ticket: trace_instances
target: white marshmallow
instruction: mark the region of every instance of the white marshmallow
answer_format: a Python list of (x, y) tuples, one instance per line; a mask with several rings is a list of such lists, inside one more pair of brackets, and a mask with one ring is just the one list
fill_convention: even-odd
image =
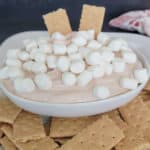
[(64, 55), (67, 51), (66, 45), (62, 44), (53, 44), (52, 46), (54, 54), (57, 55)]
[(145, 83), (148, 79), (149, 77), (148, 72), (146, 68), (141, 68), (143, 69), (137, 69), (134, 71), (134, 75), (135, 77), (139, 82), (140, 83)]
[(94, 96), (101, 99), (105, 99), (109, 97), (110, 95), (110, 93), (109, 88), (108, 88), (104, 86), (95, 86), (93, 90), (93, 96)]
[(109, 42), (110, 38), (107, 34), (100, 32), (97, 37), (97, 40), (103, 45), (107, 44)]
[(62, 34), (60, 32), (56, 32), (52, 34), (51, 38), (54, 40), (66, 40), (66, 37)]
[(86, 39), (81, 36), (77, 35), (79, 36), (76, 36), (71, 39), (72, 43), (76, 44), (78, 46), (82, 46), (86, 45), (87, 42)]
[(50, 40), (50, 36), (45, 37), (47, 36), (43, 37), (41, 37), (37, 39), (37, 45), (39, 46), (44, 44), (44, 45), (48, 43)]
[(92, 79), (92, 73), (90, 71), (84, 70), (86, 71), (81, 72), (77, 78), (77, 84), (80, 86), (86, 86)]
[(123, 51), (122, 54), (123, 59), (126, 63), (131, 64), (137, 63), (136, 62), (137, 58), (136, 54), (135, 54), (132, 52)]
[(39, 48), (38, 48), (40, 52), (44, 53), (48, 53), (48, 54), (52, 53), (52, 45), (50, 44), (43, 44), (39, 45)]
[(18, 58), (23, 61), (27, 61), (30, 57), (29, 53), (26, 52), (26, 51), (22, 51), (18, 54)]
[(27, 39), (23, 41), (26, 51), (29, 51), (34, 48), (37, 48), (37, 44), (35, 40), (29, 39)]
[(95, 40), (91, 40), (91, 42), (90, 40), (87, 46), (87, 48), (89, 48), (95, 50), (96, 50), (102, 47), (102, 44)]
[(81, 60), (82, 58), (81, 54), (79, 53), (73, 53), (75, 54), (71, 54), (70, 53), (69, 58), (71, 61), (76, 60)]
[(6, 66), (0, 69), (0, 79), (7, 79), (8, 77), (8, 68), (10, 67)]
[(20, 51), (19, 49), (12, 49), (8, 50), (6, 56), (7, 54), (7, 58), (17, 58)]
[(101, 67), (97, 65), (98, 66), (92, 66), (88, 67), (88, 71), (92, 72), (93, 78), (100, 78), (104, 76), (104, 68)]
[(47, 72), (47, 66), (43, 63), (38, 62), (34, 62), (32, 66), (32, 72), (37, 73), (43, 73)]
[(35, 90), (35, 85), (32, 79), (28, 78), (23, 78), (25, 79), (21, 78), (17, 78), (16, 80), (15, 78), (13, 85), (14, 83), (14, 87), (17, 92), (28, 92), (26, 93), (31, 92)]
[(71, 43), (72, 44), (69, 44), (67, 48), (67, 52), (68, 54), (72, 54), (78, 52), (78, 48), (75, 44)]
[(8, 66), (17, 67), (21, 67), (22, 64), (20, 60), (16, 59), (8, 58), (6, 61), (6, 65)]
[(77, 81), (75, 74), (74, 74), (70, 72), (64, 72), (62, 75), (62, 81), (64, 85), (68, 86), (72, 86), (76, 84), (76, 79)]
[(113, 71), (113, 65), (111, 64), (106, 64), (105, 67), (104, 71), (106, 75), (111, 75)]
[(115, 58), (115, 54), (113, 52), (109, 51), (103, 51), (102, 53), (101, 51), (102, 59), (106, 62), (112, 62)]
[(83, 58), (85, 58), (90, 51), (90, 49), (85, 47), (80, 47), (79, 50), (80, 53)]
[(57, 61), (57, 65), (56, 65), (58, 69), (62, 72), (68, 71), (70, 66), (70, 62), (68, 57), (64, 56), (60, 56)]
[(50, 90), (52, 86), (52, 82), (49, 76), (50, 75), (48, 75), (44, 73), (40, 73), (42, 74), (37, 74), (34, 79), (35, 82), (38, 88), (42, 90)]
[(33, 48), (32, 51), (31, 49), (29, 54), (31, 59), (34, 59), (35, 54), (40, 51), (39, 50), (38, 48)]
[(87, 31), (82, 30), (84, 31), (79, 31), (78, 34), (79, 35), (83, 37), (87, 40), (93, 40), (94, 39), (95, 31), (93, 30), (85, 30)]
[(121, 73), (125, 71), (126, 66), (125, 62), (121, 59), (117, 58), (119, 59), (116, 58), (113, 62), (113, 68), (114, 72), (119, 73)]
[(71, 63), (70, 68), (71, 72), (72, 72), (76, 74), (83, 72), (85, 68), (85, 64), (83, 60), (73, 60)]
[(86, 56), (86, 60), (87, 64), (92, 65), (97, 65), (101, 63), (102, 61), (102, 57), (99, 52), (94, 51), (87, 54), (89, 55)]
[(128, 78), (122, 78), (120, 81), (120, 86), (123, 88), (132, 90), (137, 88), (138, 84), (138, 81), (134, 79)]
[(120, 51), (121, 49), (121, 47), (127, 46), (127, 42), (121, 39), (115, 39), (111, 41), (110, 41), (109, 45), (107, 46), (113, 50), (111, 51)]
[(23, 69), (27, 71), (32, 71), (32, 67), (34, 63), (33, 61), (28, 61), (23, 64)]
[(57, 58), (56, 56), (52, 55), (48, 56), (47, 57), (47, 64), (48, 68), (52, 69), (56, 68)]
[(36, 62), (45, 63), (46, 59), (46, 55), (45, 54), (40, 52), (36, 52), (34, 56), (34, 59)]
[(7, 74), (8, 72), (8, 77), (11, 78), (23, 77), (24, 76), (24, 72), (19, 68), (15, 67), (8, 67)]

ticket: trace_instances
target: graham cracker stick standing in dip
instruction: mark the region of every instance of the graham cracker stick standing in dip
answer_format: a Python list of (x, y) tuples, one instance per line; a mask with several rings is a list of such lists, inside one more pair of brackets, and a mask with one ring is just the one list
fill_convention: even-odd
[(80, 22), (79, 30), (85, 30), (94, 29), (97, 35), (100, 31), (101, 31), (103, 23), (105, 13), (105, 9), (104, 7), (100, 7), (89, 5), (83, 5), (82, 13), (81, 17)]
[(67, 34), (71, 32), (72, 31), (71, 27), (67, 13), (65, 9), (58, 9), (58, 10), (48, 13), (44, 15), (43, 16), (44, 21), (46, 26), (49, 33), (51, 34), (55, 32), (59, 32), (63, 34)]

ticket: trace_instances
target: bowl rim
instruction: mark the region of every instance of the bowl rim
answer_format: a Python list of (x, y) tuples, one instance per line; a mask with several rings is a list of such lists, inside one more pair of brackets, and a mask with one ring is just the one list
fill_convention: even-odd
[[(130, 95), (144, 88), (144, 87), (148, 81), (147, 79), (147, 81), (139, 85), (136, 89), (132, 90), (129, 91), (115, 96), (109, 97), (111, 98), (102, 99), (98, 99), (93, 101), (77, 102), (69, 102), (65, 103), (61, 102), (51, 102), (43, 101), (43, 102), (39, 100), (37, 101), (30, 99), (24, 98), (16, 95), (11, 92), (0, 82), (0, 88), (2, 91), (3, 92), (9, 97), (13, 97), (13, 98), (18, 100), (19, 101), (25, 101), (31, 103), (43, 104), (50, 105), (69, 105), (86, 104), (90, 104), (99, 102), (103, 103), (104, 102), (112, 101), (116, 99), (121, 99), (122, 97)], [(133, 51), (135, 51), (135, 52), (142, 63), (145, 67), (146, 69), (147, 67), (149, 77), (150, 79), (150, 64), (148, 62), (147, 58), (138, 50), (134, 49)], [(11, 36), (5, 40), (3, 42), (0, 47), (4, 44), (3, 43), (14, 36), (25, 33), (36, 32), (36, 31), (26, 31), (28, 32), (23, 32), (15, 34)], [(106, 32), (104, 33), (110, 33), (108, 34), (114, 33), (116, 32)], [(43, 32), (48, 33), (45, 31), (38, 31), (39, 32)], [(121, 32), (120, 33), (116, 33), (116, 34), (120, 34)], [(139, 35), (137, 36), (141, 36), (143, 35)], [(136, 35), (138, 34), (133, 34)], [(131, 34), (130, 32), (129, 34)], [(142, 61), (141, 59), (142, 57)]]

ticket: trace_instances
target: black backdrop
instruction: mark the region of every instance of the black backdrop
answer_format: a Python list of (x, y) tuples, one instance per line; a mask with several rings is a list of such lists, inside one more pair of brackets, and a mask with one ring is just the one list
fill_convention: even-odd
[(62, 8), (66, 8), (72, 25), (73, 30), (77, 30), (79, 22), (79, 20), (81, 12), (82, 4), (87, 3), (85, 4), (101, 5), (106, 7), (106, 15), (103, 30), (106, 31), (119, 31), (119, 30), (111, 28), (108, 26), (108, 22), (111, 18), (115, 17), (124, 12), (131, 10), (145, 9), (150, 8), (150, 0), (0, 0), (0, 42), (2, 41), (9, 36), (15, 33), (23, 31), (34, 30), (44, 30), (45, 28), (41, 15), (48, 12), (56, 9), (61, 7)]

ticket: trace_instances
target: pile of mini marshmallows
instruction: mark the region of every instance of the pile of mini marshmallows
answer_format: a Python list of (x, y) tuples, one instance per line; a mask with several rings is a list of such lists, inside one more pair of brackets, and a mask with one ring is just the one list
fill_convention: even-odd
[[(17, 92), (31, 92), (38, 88), (41, 90), (51, 90), (53, 82), (48, 72), (54, 69), (59, 70), (62, 74), (61, 78), (62, 82), (65, 86), (86, 86), (92, 79), (101, 78), (106, 75), (109, 76), (114, 72), (119, 73), (125, 72), (126, 64), (133, 64), (137, 62), (137, 58), (135, 53), (131, 49), (128, 45), (127, 42), (122, 39), (112, 39), (107, 35), (103, 33), (99, 33), (95, 39), (95, 30), (89, 30), (83, 31), (74, 32), (70, 34), (65, 36), (58, 32), (53, 33), (50, 37), (42, 37), (36, 40), (31, 39), (23, 40), (24, 48), (20, 49), (12, 49), (7, 52), (7, 57), (4, 68), (0, 69), (0, 79), (12, 79), (14, 87)], [(138, 84), (146, 81), (148, 77), (147, 69), (143, 68), (134, 71), (134, 78), (124, 78), (120, 79), (120, 86), (123, 88), (129, 89), (131, 90), (137, 88)], [(110, 96), (110, 89), (102, 85), (96, 85), (93, 90), (93, 95), (97, 97), (102, 99), (106, 98)], [(34, 74), (34, 78), (27, 77), (25, 72), (29, 72)], [(116, 56), (116, 52), (120, 54), (120, 57)]]

